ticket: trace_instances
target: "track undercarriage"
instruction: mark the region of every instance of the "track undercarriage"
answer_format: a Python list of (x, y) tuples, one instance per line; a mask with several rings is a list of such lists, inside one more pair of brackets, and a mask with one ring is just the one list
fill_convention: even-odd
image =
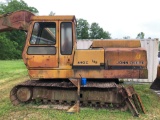
[[(138, 95), (134, 90), (135, 89), (131, 86), (125, 88), (122, 86), (113, 82), (108, 82), (100, 81), (100, 80), (96, 82), (91, 80), (88, 80), (86, 85), (81, 85), (81, 80), (79, 79), (71, 79), (67, 81), (65, 80), (29, 80), (25, 82), (21, 83), (13, 88), (11, 91), (10, 96), (11, 101), (13, 105), (17, 105), (21, 103), (28, 103), (34, 101), (39, 100), (44, 104), (53, 103), (51, 104), (58, 105), (66, 105), (73, 106), (68, 109), (68, 112), (79, 112), (81, 106), (82, 107), (86, 107), (105, 108), (110, 108), (117, 109), (125, 111), (128, 107), (134, 116), (139, 116), (139, 111), (141, 111), (145, 113), (145, 111), (139, 96)], [(59, 109), (58, 106), (57, 109)]]

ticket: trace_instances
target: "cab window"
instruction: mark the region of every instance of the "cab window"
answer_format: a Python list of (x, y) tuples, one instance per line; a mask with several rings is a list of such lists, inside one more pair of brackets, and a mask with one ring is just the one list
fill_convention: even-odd
[(52, 45), (56, 44), (56, 23), (52, 22), (39, 22), (35, 23), (33, 28), (32, 35), (30, 40), (30, 44), (43, 44), (41, 45), (45, 44), (44, 45), (48, 44), (52, 44)]
[(72, 23), (70, 22), (62, 22), (60, 28), (61, 26), (61, 43), (60, 41), (61, 47), (61, 54), (64, 55), (68, 55), (72, 54), (73, 42), (72, 38), (73, 40), (72, 35)]
[(32, 45), (28, 47), (27, 53), (30, 55), (55, 55), (56, 53), (56, 46), (55, 48), (56, 40), (56, 23), (54, 22), (36, 22), (34, 25), (31, 38), (30, 39), (30, 43)]

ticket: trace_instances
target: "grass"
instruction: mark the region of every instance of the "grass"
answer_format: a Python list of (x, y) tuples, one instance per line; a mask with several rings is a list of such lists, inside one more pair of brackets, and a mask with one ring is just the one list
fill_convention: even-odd
[(80, 120), (84, 119), (87, 120), (97, 120), (95, 119), (102, 120), (131, 120), (135, 119), (139, 120), (159, 120), (160, 118), (160, 98), (152, 92), (149, 88), (150, 84), (146, 84), (140, 85), (142, 84), (134, 85), (134, 86), (139, 95), (140, 95), (144, 105), (147, 113), (143, 114), (141, 113), (139, 118), (134, 117), (132, 116), (130, 111), (126, 111), (124, 112), (117, 110), (111, 110), (101, 109), (97, 110), (89, 108), (81, 109), (80, 113), (78, 114), (69, 114), (64, 111), (56, 110), (50, 109), (52, 108), (46, 109), (34, 108), (29, 105), (25, 105), (13, 106), (10, 101), (9, 98), (9, 93), (13, 86), (27, 79), (29, 79), (27, 75), (27, 71), (24, 64), (22, 60), (15, 60), (13, 61), (0, 61), (0, 120)]
[(0, 63), (0, 83), (6, 82), (12, 80), (16, 79), (17, 78), (22, 77), (27, 75), (27, 71), (25, 67), (25, 65), (24, 65), (22, 60), (18, 60), (8, 61), (10, 60), (5, 61), (1, 60)]

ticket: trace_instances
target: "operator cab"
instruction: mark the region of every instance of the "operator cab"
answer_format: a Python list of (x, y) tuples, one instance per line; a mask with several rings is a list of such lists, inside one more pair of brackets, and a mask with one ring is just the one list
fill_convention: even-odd
[(48, 68), (57, 69), (71, 69), (73, 61), (73, 54), (74, 54), (73, 50), (76, 37), (75, 35), (75, 31), (76, 21), (75, 16), (33, 16), (31, 19), (31, 24), (28, 31), (27, 42), (26, 46), (25, 46), (23, 54), (23, 58), (26, 64), (29, 69), (39, 68), (44, 69)]

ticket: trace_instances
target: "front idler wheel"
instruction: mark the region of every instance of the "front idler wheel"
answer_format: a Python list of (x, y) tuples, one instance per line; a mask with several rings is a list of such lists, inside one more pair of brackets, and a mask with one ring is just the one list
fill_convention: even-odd
[(32, 89), (30, 88), (24, 87), (20, 87), (19, 89), (18, 87), (16, 94), (18, 101), (23, 102), (21, 103), (29, 102), (32, 98), (33, 92), (32, 94)]

